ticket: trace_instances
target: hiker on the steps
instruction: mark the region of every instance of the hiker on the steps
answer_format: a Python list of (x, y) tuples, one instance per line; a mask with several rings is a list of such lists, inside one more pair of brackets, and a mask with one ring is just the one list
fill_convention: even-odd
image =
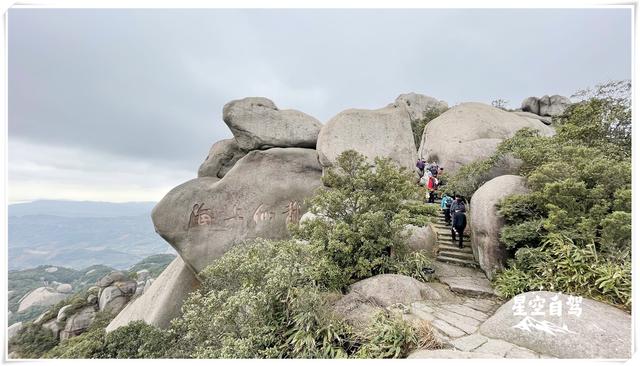
[(428, 203), (435, 203), (435, 197), (436, 193), (435, 192), (437, 189), (437, 178), (434, 176), (429, 176), (426, 187), (427, 189), (428, 199)]
[(455, 244), (456, 238), (456, 233), (458, 236), (459, 244), (459, 248), (463, 248), (463, 234), (466, 227), (466, 214), (465, 216), (466, 209), (465, 205), (460, 195), (455, 195), (455, 200), (452, 204), (450, 210), (452, 217), (452, 226), (451, 228), (452, 240)]
[(416, 167), (418, 170), (419, 177), (423, 177), (426, 164), (425, 160), (421, 158), (417, 160)]
[(439, 171), (439, 167), (437, 163), (435, 162), (436, 161), (432, 162), (428, 168), (428, 169), (431, 173), (433, 176), (437, 177)]
[(447, 225), (451, 225), (451, 218), (450, 209), (453, 202), (453, 198), (444, 193), (441, 200), (441, 208), (443, 212), (445, 222)]

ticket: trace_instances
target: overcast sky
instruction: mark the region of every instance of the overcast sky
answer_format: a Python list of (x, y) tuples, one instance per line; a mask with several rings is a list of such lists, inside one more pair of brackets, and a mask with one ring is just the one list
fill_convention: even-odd
[(159, 200), (170, 188), (194, 177), (212, 142), (232, 136), (220, 116), (225, 102), (247, 96), (266, 96), (280, 107), (304, 111), (324, 122), (346, 108), (380, 108), (393, 101), (398, 94), (414, 91), (444, 100), (451, 105), (468, 101), (490, 102), (500, 98), (508, 100), (510, 107), (518, 107), (526, 96), (550, 94), (570, 95), (575, 91), (608, 80), (631, 78), (631, 13), (629, 9), (551, 10), (214, 10), (121, 10), (9, 9), (9, 122), (9, 202), (49, 199), (117, 201)]

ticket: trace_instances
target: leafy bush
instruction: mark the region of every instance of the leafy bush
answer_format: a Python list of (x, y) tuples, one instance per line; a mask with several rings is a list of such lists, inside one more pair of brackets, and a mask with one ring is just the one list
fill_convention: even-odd
[(399, 168), (389, 159), (375, 159), (375, 169), (370, 166), (365, 157), (350, 149), (338, 157), (335, 167), (328, 170), (323, 177), (323, 183), (330, 188), (323, 190), (310, 199), (312, 213), (321, 215), (321, 219), (304, 222), (299, 228), (293, 230), (296, 238), (307, 241), (313, 246), (321, 259), (334, 266), (335, 270), (343, 274), (340, 283), (334, 283), (339, 287), (344, 287), (354, 281), (390, 271), (390, 253), (402, 253), (406, 251), (404, 226), (412, 222), (425, 222), (429, 219), (422, 213), (430, 213), (416, 208), (415, 200), (420, 193), (412, 178), (411, 174)]
[(358, 358), (397, 358), (406, 357), (411, 350), (417, 348), (419, 341), (415, 329), (399, 318), (395, 316), (380, 312), (364, 334), (365, 342), (354, 355)]
[(27, 323), (21, 331), (9, 341), (9, 351), (18, 353), (21, 358), (40, 358), (46, 352), (58, 344), (58, 339), (54, 337), (51, 331), (42, 328), (41, 326), (30, 323)]
[(423, 114), (423, 118), (410, 121), (413, 134), (415, 146), (419, 149), (424, 131), (425, 128), (428, 123), (446, 111), (446, 109), (444, 110), (432, 107), (427, 109)]
[(233, 248), (201, 273), (203, 280), (202, 287), (188, 298), (183, 307), (184, 316), (174, 324), (182, 332), (183, 348), (195, 358), (308, 358), (345, 356), (349, 346), (345, 341), (348, 328), (329, 314), (323, 292), (332, 281), (329, 277), (339, 275), (339, 269), (330, 266), (315, 254), (313, 248), (293, 240), (276, 242), (257, 240)]
[(517, 252), (515, 259), (510, 268), (499, 274), (495, 281), (497, 290), (502, 296), (511, 297), (522, 292), (534, 290), (560, 291), (570, 294), (579, 295), (606, 302), (619, 305), (629, 311), (631, 303), (631, 266), (629, 261), (618, 262), (599, 256), (593, 244), (578, 248), (570, 238), (557, 234), (550, 234), (548, 239), (539, 248), (523, 248)]

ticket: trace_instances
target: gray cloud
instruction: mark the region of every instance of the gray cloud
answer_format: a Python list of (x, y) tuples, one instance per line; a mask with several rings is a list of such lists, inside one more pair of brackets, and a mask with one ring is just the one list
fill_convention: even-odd
[[(352, 107), (375, 108), (386, 105), (402, 92), (416, 91), (454, 103), (505, 98), (515, 107), (527, 96), (554, 93), (569, 95), (578, 89), (611, 79), (631, 78), (631, 22), (630, 9), (511, 10), (275, 10), (131, 10), (10, 9), (9, 16), (9, 137), (54, 152), (61, 147), (72, 148), (91, 162), (90, 155), (108, 156), (125, 167), (133, 161), (146, 163), (158, 170), (195, 171), (214, 141), (232, 136), (221, 120), (221, 109), (228, 100), (255, 95), (270, 97), (280, 108), (296, 108), (325, 121), (341, 110)], [(9, 156), (10, 168), (20, 157), (15, 149)], [(11, 183), (19, 184), (18, 177), (10, 175)]]

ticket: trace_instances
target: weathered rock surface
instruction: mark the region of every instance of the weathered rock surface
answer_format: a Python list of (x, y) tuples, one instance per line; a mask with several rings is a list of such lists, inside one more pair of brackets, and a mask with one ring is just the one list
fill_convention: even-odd
[(18, 322), (13, 324), (7, 328), (7, 340), (9, 340), (18, 334), (23, 327), (23, 323), (22, 322)]
[(528, 97), (524, 99), (521, 105), (522, 112), (523, 111), (532, 113), (536, 115), (540, 115), (540, 105), (539, 98), (535, 97), (531, 96), (533, 97)]
[(273, 102), (267, 98), (249, 97), (227, 103), (223, 109), (223, 120), (231, 130), (240, 149), (247, 151), (258, 149), (263, 149), (275, 147), (296, 147), (315, 148), (318, 134), (322, 125), (318, 120), (304, 113), (294, 110), (279, 110)]
[(116, 314), (123, 308), (135, 293), (137, 285), (135, 281), (118, 281), (107, 287), (102, 290), (99, 299), (99, 308), (101, 311), (110, 312)]
[(386, 310), (374, 301), (363, 296), (356, 292), (350, 292), (331, 305), (331, 308), (334, 313), (343, 320), (358, 329), (364, 329), (371, 323), (379, 312), (385, 312)]
[(53, 305), (64, 299), (70, 295), (67, 293), (60, 293), (51, 288), (45, 287), (41, 287), (32, 291), (28, 294), (20, 301), (19, 305), (18, 312), (21, 312), (26, 310), (33, 306), (48, 306)]
[(334, 164), (341, 153), (347, 150), (354, 150), (367, 157), (371, 163), (377, 157), (390, 158), (400, 166), (412, 170), (416, 160), (416, 149), (411, 128), (411, 118), (409, 113), (401, 102), (397, 106), (393, 104), (377, 110), (349, 109), (341, 112), (329, 120), (322, 128), (318, 137), (317, 149), (320, 162), (324, 168)]
[(539, 101), (540, 105), (540, 115), (545, 116), (557, 116), (562, 115), (567, 108), (572, 102), (566, 97), (558, 95), (548, 96), (544, 95)]
[[(480, 103), (463, 103), (450, 109), (427, 124), (423, 134), (419, 155), (429, 161), (438, 161), (448, 174), (454, 174), (461, 167), (474, 161), (490, 157), (495, 151), (500, 142), (507, 138), (511, 137), (519, 130), (523, 128), (531, 128), (540, 131), (542, 135), (547, 136), (554, 134), (553, 128), (532, 119), (524, 118), (512, 113)], [(506, 166), (495, 172), (493, 176), (508, 174), (517, 168), (519, 162), (515, 160), (511, 162), (507, 161)]]
[(521, 117), (540, 121), (547, 125), (551, 125), (552, 123), (552, 117), (546, 116), (542, 116), (529, 112), (519, 111), (515, 111), (511, 113), (513, 113)]
[(126, 279), (126, 277), (122, 272), (118, 271), (114, 271), (104, 276), (100, 279), (97, 282), (97, 286), (98, 286), (102, 288), (106, 287), (117, 281), (122, 281)]
[[(500, 307), (495, 314), (480, 326), (480, 332), (485, 336), (506, 341), (536, 352), (547, 354), (559, 358), (615, 358), (622, 359), (631, 357), (631, 316), (627, 313), (612, 306), (589, 299), (583, 299), (580, 306), (581, 312), (579, 316), (569, 313), (570, 306), (569, 296), (545, 291), (525, 292), (525, 311), (528, 315), (515, 314), (514, 305), (514, 298)], [(536, 296), (545, 300), (542, 311), (543, 315), (531, 314), (532, 309), (527, 305), (529, 301), (536, 299)], [(548, 305), (555, 300), (562, 302), (562, 309), (561, 316), (551, 315)]]
[(273, 149), (252, 151), (244, 157), (221, 179), (207, 177), (191, 180), (171, 190), (153, 209), (152, 216), (156, 231), (176, 249), (187, 265), (198, 272), (227, 251), (235, 243), (252, 238), (281, 239), (290, 236), (286, 224), (297, 223), (306, 210), (304, 200), (314, 194), (315, 190), (321, 186), (321, 170), (315, 150), (296, 148), (271, 148)]
[(66, 322), (64, 329), (60, 333), (60, 339), (63, 340), (79, 335), (85, 331), (91, 324), (95, 318), (96, 312), (93, 306), (89, 306), (80, 310), (71, 316), (69, 318)]
[(499, 240), (500, 231), (504, 224), (504, 219), (498, 215), (496, 204), (502, 199), (513, 194), (523, 194), (528, 192), (525, 178), (514, 175), (504, 175), (492, 179), (481, 186), (472, 196), (470, 204), (473, 208), (470, 213), (470, 220), (472, 244), (472, 249), (476, 260), (489, 279), (492, 279), (497, 270), (503, 269), (507, 256), (506, 248)]
[(235, 139), (226, 139), (214, 143), (210, 149), (209, 154), (199, 168), (198, 173), (198, 177), (212, 177), (223, 178), (226, 173), (234, 166), (236, 162), (246, 155), (246, 152), (241, 150)]
[(405, 94), (402, 94), (398, 96), (392, 105), (393, 106), (405, 109), (408, 115), (411, 120), (418, 120), (423, 118), (425, 112), (432, 109), (442, 112), (446, 111), (448, 108), (448, 104), (444, 101), (440, 101), (432, 97), (415, 93), (409, 93)]
[(56, 319), (52, 319), (42, 325), (43, 328), (48, 330), (52, 332), (52, 335), (56, 338), (58, 338), (62, 329), (64, 324), (58, 323)]
[(540, 98), (534, 97), (529, 97), (523, 100), (521, 108), (524, 112), (530, 112), (542, 116), (548, 116), (552, 117), (562, 115), (571, 103), (570, 99), (566, 97), (558, 95), (550, 96), (546, 95)]
[(146, 289), (142, 295), (128, 304), (110, 323), (105, 330), (109, 332), (126, 325), (134, 321), (141, 320), (148, 324), (162, 328), (166, 328), (170, 325), (170, 321), (180, 315), (180, 310), (183, 302), (190, 292), (194, 290), (199, 286), (199, 282), (191, 271), (180, 257), (176, 257), (152, 284)]
[(56, 321), (60, 322), (64, 322), (67, 318), (73, 306), (74, 305), (66, 305), (59, 309), (56, 319)]
[(405, 230), (408, 235), (407, 245), (411, 251), (421, 251), (435, 258), (437, 248), (436, 245), (437, 237), (433, 228), (429, 225), (422, 227), (411, 225), (407, 225)]
[(349, 288), (349, 292), (354, 292), (380, 306), (385, 307), (398, 303), (405, 304), (409, 304), (416, 301), (427, 299), (432, 299), (439, 300), (442, 296), (437, 287), (433, 286), (434, 284), (422, 282), (408, 276), (393, 274), (380, 274), (352, 284)]
[(145, 281), (150, 277), (150, 273), (149, 270), (145, 269), (141, 270), (136, 272), (137, 277), (135, 278), (139, 281)]
[(62, 293), (71, 293), (72, 291), (72, 286), (69, 284), (61, 284), (56, 287), (56, 291)]

